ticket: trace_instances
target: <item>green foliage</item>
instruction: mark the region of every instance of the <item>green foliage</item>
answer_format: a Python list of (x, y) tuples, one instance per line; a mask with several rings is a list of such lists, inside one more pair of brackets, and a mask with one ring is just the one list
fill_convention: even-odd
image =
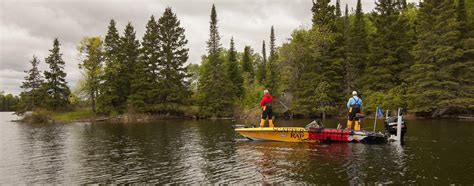
[(16, 111), (19, 115), (26, 111), (33, 110), (38, 107), (45, 107), (46, 94), (43, 76), (42, 78), (41, 71), (37, 68), (40, 62), (38, 58), (33, 55), (33, 59), (30, 61), (31, 65), (31, 69), (27, 71), (23, 71), (28, 75), (24, 77), (24, 81), (20, 87), (24, 90), (20, 94), (20, 101), (17, 106)]
[[(235, 50), (234, 41), (232, 37), (230, 43), (230, 48), (228, 52), (228, 59), (226, 60), (226, 64), (225, 64), (228, 77), (229, 77), (231, 82), (232, 82), (233, 89), (232, 93), (234, 93), (236, 97), (241, 97), (244, 93), (242, 72), (237, 59), (237, 51)], [(245, 68), (246, 66), (244, 65), (242, 70), (245, 72)]]
[(413, 112), (420, 112), (429, 113), (439, 108), (446, 108), (457, 105), (451, 101), (456, 99), (456, 92), (460, 85), (455, 79), (455, 76), (448, 66), (455, 65), (455, 61), (459, 58), (462, 51), (456, 47), (460, 35), (456, 18), (452, 16), (455, 9), (451, 0), (440, 1), (428, 0), (420, 4), (420, 9), (418, 15), (418, 23), (417, 30), (419, 33), (417, 43), (414, 48), (415, 63), (410, 69), (410, 76), (406, 79), (409, 82), (408, 97), (410, 101), (408, 105), (409, 110)]
[(69, 88), (65, 79), (66, 75), (64, 71), (64, 67), (65, 63), (62, 58), (62, 53), (60, 53), (60, 46), (59, 41), (56, 37), (53, 43), (53, 47), (50, 51), (49, 56), (44, 61), (49, 65), (49, 70), (45, 71), (44, 74), (46, 82), (45, 83), (45, 88), (48, 95), (47, 102), (48, 102), (47, 106), (53, 110), (58, 110), (66, 108), (68, 105), (68, 97), (70, 93)]
[(254, 77), (255, 76), (253, 63), (252, 58), (253, 52), (250, 46), (245, 46), (244, 49), (244, 51), (242, 59), (242, 69), (243, 73), (248, 73), (248, 77), (250, 82), (253, 83)]
[(103, 60), (103, 47), (102, 49), (103, 42), (100, 37), (84, 37), (81, 41), (77, 48), (82, 59), (82, 62), (79, 64), (79, 68), (83, 70), (82, 76), (83, 74), (86, 83), (82, 86), (83, 90), (86, 94), (89, 99), (91, 104), (92, 112), (96, 113), (96, 107), (97, 97), (99, 93), (100, 79), (103, 70), (102, 66)]
[(266, 68), (266, 83), (265, 87), (271, 91), (272, 92), (277, 92), (277, 90), (279, 79), (279, 71), (277, 63), (277, 58), (278, 60), (275, 41), (274, 27), (272, 25), (271, 29), (270, 38), (270, 53), (268, 61)]
[(140, 107), (143, 107), (142, 103), (143, 103), (141, 91), (145, 89), (143, 80), (145, 81), (144, 77), (145, 69), (144, 71), (145, 66), (142, 60), (139, 60), (139, 49), (140, 45), (138, 40), (136, 38), (134, 29), (130, 22), (126, 26), (124, 31), (124, 35), (120, 39), (118, 59), (119, 64), (118, 77), (117, 76), (121, 89), (118, 90), (119, 109), (117, 111), (122, 112), (126, 110), (128, 105), (131, 112), (140, 111)]
[(7, 94), (5, 95), (3, 91), (1, 92), (0, 93), (0, 110), (1, 112), (6, 111), (16, 111), (18, 107), (19, 101), (20, 103), (20, 99), (18, 96), (14, 96), (11, 94)]
[(119, 106), (123, 104), (119, 99), (119, 90), (122, 88), (119, 79), (120, 72), (121, 66), (118, 60), (119, 52), (120, 37), (116, 28), (116, 24), (114, 20), (111, 20), (108, 27), (108, 31), (105, 37), (104, 44), (104, 73), (101, 78), (102, 83), (99, 89), (100, 93), (97, 100), (98, 112), (104, 114), (108, 114), (112, 112), (118, 112)]
[(184, 65), (188, 58), (188, 53), (189, 49), (185, 47), (188, 42), (184, 34), (185, 30), (181, 25), (175, 13), (172, 12), (171, 8), (166, 8), (165, 11), (158, 21), (158, 41), (163, 46), (159, 48), (158, 52), (160, 55), (158, 68), (159, 70), (158, 82), (159, 82), (158, 86), (154, 88), (158, 94), (159, 104), (154, 107), (158, 107), (158, 111), (168, 113), (177, 111), (181, 113), (183, 109), (176, 109), (188, 104), (191, 92), (189, 88), (189, 82), (186, 80), (189, 76)]
[(217, 16), (214, 4), (211, 11), (210, 32), (210, 37), (207, 43), (208, 56), (202, 58), (202, 70), (199, 79), (198, 95), (200, 110), (203, 115), (208, 116), (229, 116), (232, 112), (233, 99), (231, 91), (232, 84), (226, 73), (224, 64), (225, 58), (223, 56), (220, 41), (220, 36), (217, 29)]
[(86, 119), (93, 118), (95, 115), (93, 111), (89, 109), (77, 109), (73, 111), (62, 112), (58, 112), (50, 113), (52, 119), (56, 122), (69, 122)]
[(410, 29), (407, 19), (400, 12), (400, 4), (391, 0), (379, 0), (376, 4), (375, 12), (372, 13), (372, 21), (376, 29), (376, 30), (371, 36), (369, 48), (370, 48), (368, 59), (361, 81), (362, 82), (362, 90), (387, 91), (393, 87), (399, 85), (403, 82), (402, 77), (404, 70), (408, 69), (412, 64), (413, 59), (410, 53), (412, 46), (412, 42), (408, 33)]
[(368, 46), (366, 23), (365, 17), (362, 9), (361, 0), (358, 0), (355, 13), (353, 23), (352, 21), (351, 26), (348, 45), (350, 49), (348, 55), (348, 59), (349, 63), (347, 65), (346, 69), (346, 73), (349, 77), (345, 78), (349, 81), (347, 87), (352, 90), (360, 89), (360, 79), (361, 71), (365, 68), (365, 64), (367, 60)]
[(262, 46), (262, 59), (261, 63), (258, 63), (257, 66), (257, 74), (256, 74), (258, 82), (262, 84), (266, 82), (266, 71), (267, 59), (266, 54), (265, 41), (263, 41)]
[(370, 90), (365, 93), (364, 105), (364, 109), (365, 111), (374, 112), (378, 106), (382, 108), (382, 109), (395, 110), (399, 108), (407, 108), (406, 86), (407, 85), (403, 84), (402, 85), (394, 87), (389, 90), (385, 92), (377, 91), (370, 91)]

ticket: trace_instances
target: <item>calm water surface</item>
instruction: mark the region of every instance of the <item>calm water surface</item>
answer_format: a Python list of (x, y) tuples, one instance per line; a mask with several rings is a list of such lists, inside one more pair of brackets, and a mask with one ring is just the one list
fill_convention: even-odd
[[(474, 184), (474, 121), (420, 120), (409, 121), (405, 146), (399, 146), (394, 144), (374, 145), (337, 143), (333, 144), (321, 144), (248, 141), (234, 132), (231, 121), (163, 121), (151, 123), (129, 124), (95, 124), (85, 123), (63, 124), (26, 124), (11, 122), (15, 117), (8, 113), (0, 113), (0, 184), (57, 183), (184, 183), (322, 183), (345, 184), (368, 183), (391, 183), (446, 184), (451, 183)], [(309, 120), (295, 120), (291, 121), (276, 121), (277, 126), (304, 126)], [(335, 126), (337, 121), (327, 121), (325, 126)], [(367, 126), (372, 125), (372, 121), (366, 120)]]

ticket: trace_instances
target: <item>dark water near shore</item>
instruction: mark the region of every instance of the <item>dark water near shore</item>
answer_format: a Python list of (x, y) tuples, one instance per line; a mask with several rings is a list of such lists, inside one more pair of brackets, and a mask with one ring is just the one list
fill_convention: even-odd
[[(184, 121), (177, 120), (135, 124), (95, 124), (83, 123), (47, 125), (7, 122), (16, 118), (8, 113), (0, 113), (0, 184), (43, 183), (151, 183), (330, 183), (334, 184), (363, 183), (394, 183), (443, 184), (453, 183), (474, 184), (474, 121), (428, 120), (409, 120), (405, 146), (399, 146), (394, 144), (374, 145), (340, 143), (336, 144), (285, 143), (279, 142), (252, 142), (241, 137), (233, 131), (231, 121)], [(276, 121), (277, 126), (303, 126), (310, 120), (295, 120), (291, 121)], [(334, 120), (326, 122), (326, 126), (334, 126), (338, 122)], [(371, 128), (372, 120), (366, 120), (364, 127)]]

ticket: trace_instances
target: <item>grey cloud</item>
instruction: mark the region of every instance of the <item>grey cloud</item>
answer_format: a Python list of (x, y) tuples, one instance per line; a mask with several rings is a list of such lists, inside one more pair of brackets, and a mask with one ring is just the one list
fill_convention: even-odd
[[(62, 45), (61, 50), (66, 64), (67, 80), (72, 88), (81, 76), (77, 66), (79, 62), (77, 55), (76, 46), (83, 36), (105, 36), (110, 18), (116, 20), (118, 28), (121, 34), (125, 24), (130, 21), (135, 28), (137, 36), (140, 40), (144, 32), (146, 23), (151, 15), (159, 18), (166, 7), (172, 7), (184, 27), (190, 50), (188, 63), (199, 63), (201, 55), (206, 53), (206, 42), (208, 38), (209, 18), (210, 10), (213, 3), (216, 5), (219, 22), (219, 30), (222, 37), (222, 46), (228, 48), (230, 37), (234, 37), (237, 49), (242, 52), (244, 45), (250, 45), (256, 52), (260, 52), (262, 40), (269, 41), (270, 26), (274, 25), (278, 45), (287, 40), (293, 30), (302, 26), (307, 28), (311, 23), (311, 0), (245, 0), (241, 1), (223, 0), (164, 0), (160, 1), (152, 0), (9, 0), (2, 0), (0, 6), (0, 90), (17, 94), (21, 91), (19, 87), (24, 75), (23, 71), (28, 69), (33, 53), (42, 61), (40, 69), (45, 70), (44, 58), (48, 55), (48, 51), (52, 46), (53, 38), (58, 37)], [(367, 12), (374, 8), (374, 0), (363, 0), (363, 9)], [(356, 0), (341, 0), (341, 6), (344, 7), (346, 3), (351, 7), (355, 6)]]

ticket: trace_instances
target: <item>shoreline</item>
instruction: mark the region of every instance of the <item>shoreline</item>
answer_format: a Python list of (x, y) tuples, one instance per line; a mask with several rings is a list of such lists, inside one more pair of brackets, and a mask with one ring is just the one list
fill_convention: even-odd
[[(240, 116), (226, 117), (209, 117), (187, 116), (183, 116), (160, 114), (124, 114), (113, 116), (93, 116), (93, 115), (69, 117), (61, 117), (75, 112), (73, 111), (70, 112), (54, 113), (49, 113), (45, 115), (41, 115), (29, 113), (18, 117), (22, 117), (17, 120), (12, 120), (12, 122), (37, 123), (69, 124), (70, 123), (80, 122), (101, 123), (147, 123), (156, 121), (171, 120), (225, 120), (248, 121), (258, 121), (259, 118), (239, 117)], [(420, 117), (413, 114), (405, 114), (404, 116), (406, 120), (413, 120), (417, 119), (426, 120), (431, 120), (436, 119), (441, 120), (445, 120), (449, 119), (463, 121), (474, 121), (474, 116), (462, 115), (445, 115), (438, 117), (434, 118), (430, 117)], [(309, 119), (322, 120), (322, 118), (304, 117), (296, 117), (295, 119)], [(337, 117), (329, 117), (326, 119), (345, 119), (345, 116), (339, 116)], [(366, 116), (365, 119), (374, 119), (374, 116)], [(278, 117), (275, 119), (282, 119), (285, 117)], [(385, 117), (378, 119), (381, 120)]]

